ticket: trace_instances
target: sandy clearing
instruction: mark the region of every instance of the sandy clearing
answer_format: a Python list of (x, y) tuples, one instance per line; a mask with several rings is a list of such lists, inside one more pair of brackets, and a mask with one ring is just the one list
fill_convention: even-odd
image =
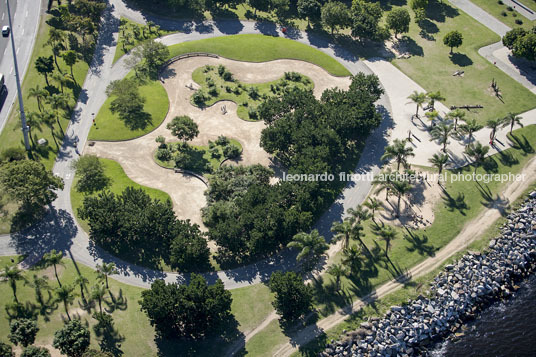
[[(159, 189), (169, 194), (173, 202), (174, 210), (180, 219), (189, 219), (203, 227), (200, 210), (207, 203), (203, 193), (207, 187), (200, 181), (190, 176), (175, 173), (156, 164), (153, 159), (153, 154), (156, 149), (155, 137), (162, 135), (169, 141), (177, 141), (166, 128), (166, 124), (176, 115), (188, 115), (198, 124), (200, 135), (191, 142), (195, 145), (207, 145), (209, 140), (214, 140), (221, 134), (239, 141), (243, 148), (242, 159), (238, 162), (245, 165), (261, 163), (266, 166), (274, 167), (270, 157), (259, 145), (261, 132), (264, 127), (263, 122), (247, 122), (237, 116), (235, 102), (223, 101), (202, 110), (190, 104), (190, 97), (195, 92), (185, 87), (190, 84), (198, 87), (192, 80), (192, 72), (201, 66), (222, 64), (228, 68), (238, 80), (250, 83), (266, 82), (280, 78), (288, 71), (299, 72), (310, 77), (314, 84), (314, 93), (318, 98), (325, 89), (333, 87), (348, 89), (350, 82), (350, 77), (334, 77), (318, 66), (305, 62), (294, 60), (279, 60), (262, 63), (252, 63), (229, 60), (222, 58), (196, 57), (178, 61), (170, 65), (164, 73), (163, 84), (168, 94), (170, 105), (168, 114), (162, 125), (147, 135), (130, 141), (114, 142), (96, 142), (94, 146), (86, 146), (84, 153), (115, 160), (120, 163), (128, 177), (139, 184)], [(220, 107), (225, 104), (228, 112), (223, 116)]]

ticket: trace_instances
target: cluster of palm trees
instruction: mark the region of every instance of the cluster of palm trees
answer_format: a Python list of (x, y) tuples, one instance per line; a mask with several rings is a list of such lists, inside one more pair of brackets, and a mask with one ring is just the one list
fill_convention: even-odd
[(149, 20), (146, 25), (141, 25), (134, 23), (129, 23), (128, 20), (122, 18), (120, 21), (120, 27), (119, 29), (123, 39), (122, 42), (122, 46), (124, 53), (128, 52), (128, 47), (135, 45), (135, 40), (140, 40), (148, 38), (149, 34), (154, 33), (159, 37), (160, 30), (160, 26)]
[(11, 266), (5, 266), (0, 276), (4, 281), (8, 282), (12, 290), (15, 304), (19, 304), (17, 293), (17, 282), (22, 281), (34, 289), (37, 302), (43, 306), (47, 305), (43, 297), (43, 292), (46, 291), (49, 293), (49, 302), (52, 298), (50, 292), (53, 291), (55, 296), (54, 303), (58, 302), (62, 302), (68, 319), (71, 320), (69, 312), (69, 306), (73, 304), (75, 298), (78, 294), (74, 290), (79, 287), (82, 300), (86, 306), (90, 307), (93, 302), (97, 302), (101, 315), (102, 313), (102, 303), (107, 292), (109, 292), (108, 277), (118, 272), (114, 263), (104, 263), (101, 265), (97, 265), (97, 280), (100, 282), (96, 284), (88, 291), (87, 287), (89, 280), (81, 274), (77, 275), (72, 284), (62, 284), (57, 273), (57, 266), (63, 266), (63, 253), (52, 250), (43, 256), (43, 262), (45, 267), (52, 266), (59, 287), (53, 288), (49, 284), (47, 276), (38, 276), (34, 274), (31, 280), (26, 279), (22, 270), (15, 265)]
[[(450, 138), (460, 139), (465, 134), (470, 143), (466, 145), (465, 152), (472, 160), (476, 169), (483, 161), (490, 148), (478, 142), (472, 142), (474, 132), (484, 127), (473, 118), (466, 118), (466, 112), (460, 109), (456, 109), (452, 110), (446, 114), (445, 118), (441, 119), (438, 112), (434, 108), (434, 104), (436, 100), (444, 100), (440, 92), (426, 93), (414, 91), (408, 98), (415, 104), (417, 109), (415, 116), (418, 116), (419, 108), (423, 108), (424, 103), (428, 102), (430, 111), (425, 113), (426, 117), (433, 123), (430, 129), (431, 140), (435, 140), (442, 145), (441, 153), (437, 153), (428, 161), (438, 169), (440, 175), (448, 161), (447, 148)], [(490, 145), (494, 144), (495, 138), (497, 131), (500, 127), (510, 127), (510, 134), (516, 124), (522, 127), (521, 117), (513, 113), (508, 113), (505, 117), (488, 120), (486, 124), (487, 128), (491, 129), (490, 136)], [(399, 167), (401, 162), (397, 160)]]

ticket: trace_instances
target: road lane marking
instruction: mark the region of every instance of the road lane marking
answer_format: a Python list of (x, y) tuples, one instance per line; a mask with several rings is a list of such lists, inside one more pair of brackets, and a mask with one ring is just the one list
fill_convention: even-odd
[(10, 74), (13, 72), (13, 67), (11, 67)]
[(17, 48), (16, 53), (18, 56), (19, 50), (20, 48)]
[(25, 29), (23, 27), (21, 36), (25, 35), (24, 34)]
[(5, 14), (6, 13), (2, 13), (2, 22), (4, 20)]
[(28, 10), (26, 10), (25, 17), (28, 17)]

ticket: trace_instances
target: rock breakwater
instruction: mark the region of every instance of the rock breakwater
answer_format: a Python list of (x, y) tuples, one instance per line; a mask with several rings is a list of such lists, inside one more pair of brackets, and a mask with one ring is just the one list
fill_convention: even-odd
[(423, 347), (434, 341), (443, 339), (454, 333), (467, 320), (472, 318), (484, 307), (500, 298), (507, 297), (516, 289), (515, 283), (531, 272), (536, 261), (536, 192), (532, 192), (519, 209), (508, 216), (507, 223), (501, 228), (501, 236), (490, 241), (488, 249), (483, 253), (469, 252), (453, 264), (448, 265), (433, 281), (427, 296), (420, 296), (402, 306), (392, 306), (383, 318), (372, 318), (362, 324), (358, 330), (348, 333), (344, 339), (330, 344), (319, 356), (408, 356), (424, 354)]

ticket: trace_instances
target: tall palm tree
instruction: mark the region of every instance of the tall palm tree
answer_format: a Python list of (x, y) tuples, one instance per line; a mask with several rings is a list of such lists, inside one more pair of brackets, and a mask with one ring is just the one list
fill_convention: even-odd
[(419, 108), (422, 108), (423, 104), (425, 103), (427, 98), (426, 94), (427, 93), (414, 91), (408, 98), (409, 99), (414, 103), (416, 104), (416, 112), (415, 116), (418, 117)]
[(446, 99), (441, 95), (440, 91), (436, 91), (438, 92), (430, 92), (426, 94), (427, 97), (429, 101), (429, 105), (431, 106), (434, 111), (435, 107), (435, 101), (443, 101)]
[(59, 117), (60, 110), (67, 111), (69, 107), (69, 98), (67, 95), (63, 94), (52, 94), (54, 95), (48, 97), (47, 100), (51, 107), (54, 111), (58, 125), (59, 125), (61, 129), (61, 124), (60, 122)]
[(409, 182), (405, 180), (395, 180), (392, 185), (393, 190), (397, 196), (398, 200), (397, 207), (397, 212), (396, 217), (400, 217), (400, 205), (402, 196), (408, 194), (412, 187), (410, 183), (411, 182)]
[(106, 295), (106, 288), (100, 284), (97, 284), (92, 287), (91, 292), (91, 300), (93, 301), (97, 301), (99, 306), (100, 313), (102, 314), (102, 301), (104, 298), (105, 293)]
[(336, 289), (340, 291), (340, 286), (341, 276), (345, 275), (345, 270), (343, 266), (339, 264), (334, 264), (330, 266), (329, 266), (326, 272), (334, 277), (336, 281)]
[(436, 140), (443, 146), (442, 149), (446, 154), (446, 149), (449, 142), (449, 137), (450, 137), (454, 134), (453, 132), (453, 128), (452, 124), (447, 124), (446, 121), (440, 121), (440, 123), (433, 128), (430, 132), (432, 138), (431, 140)]
[(98, 278), (100, 281), (104, 280), (105, 282), (106, 289), (109, 289), (108, 281), (108, 277), (111, 275), (119, 273), (118, 272), (115, 263), (111, 262), (109, 263), (103, 263), (102, 265), (98, 265), (96, 266)]
[(473, 119), (464, 119), (465, 123), (461, 125), (460, 126), (460, 131), (465, 134), (467, 134), (469, 139), (473, 138), (473, 133), (483, 128), (483, 126), (482, 125), (478, 123), (476, 119), (472, 118)]
[(40, 277), (35, 274), (33, 274), (32, 280), (27, 284), (33, 287), (35, 291), (36, 299), (41, 305), (44, 305), (44, 301), (42, 293), (43, 290), (49, 291), (51, 288), (48, 283), (48, 278), (49, 277), (45, 276)]
[(57, 82), (60, 86), (60, 90), (63, 95), (64, 92), (64, 87), (71, 81), (69, 75), (67, 75), (60, 73), (53, 73), (52, 75), (52, 79)]
[(371, 213), (365, 208), (364, 208), (360, 205), (358, 205), (354, 208), (350, 208), (346, 210), (349, 215), (350, 222), (353, 224), (360, 224), (360, 223), (369, 219), (372, 217)]
[(435, 125), (434, 120), (438, 118), (439, 114), (437, 110), (433, 110), (425, 113), (425, 115), (427, 118), (432, 124), (433, 127)]
[(344, 248), (348, 246), (350, 239), (350, 238), (352, 231), (352, 224), (350, 220), (348, 219), (344, 219), (343, 221), (339, 222), (334, 221), (332, 225), (331, 230), (331, 231), (336, 234), (334, 236), (335, 240), (342, 240), (343, 242), (342, 247)]
[(470, 144), (466, 146), (465, 151), (466, 154), (473, 159), (474, 171), (476, 174), (477, 167), (480, 166), (485, 159), (486, 156), (489, 151), (490, 147), (488, 146), (484, 146), (479, 142), (475, 142), (477, 143), (470, 143)]
[(401, 163), (404, 167), (408, 167), (407, 162), (408, 157), (412, 157), (415, 156), (413, 148), (406, 146), (407, 140), (395, 139), (392, 145), (388, 145), (385, 149), (385, 153), (381, 156), (381, 160), (389, 160), (394, 159), (397, 163), (397, 172), (400, 168)]
[(514, 114), (514, 113), (509, 112), (505, 118), (504, 117), (502, 126), (505, 127), (510, 126), (510, 134), (512, 133), (514, 125), (517, 124), (521, 127), (523, 127), (523, 125), (521, 122), (522, 117)]
[(373, 180), (373, 184), (378, 186), (374, 194), (378, 194), (385, 190), (386, 194), (386, 198), (385, 198), (387, 201), (390, 191), (392, 190), (393, 172), (391, 168), (387, 168), (384, 173), (383, 173), (379, 175)]
[(52, 27), (51, 26), (49, 33), (49, 42), (55, 45), (55, 44), (59, 44), (64, 42), (66, 38), (65, 32), (59, 29)]
[(27, 113), (26, 117), (26, 121), (28, 128), (28, 134), (33, 145), (35, 146), (34, 140), (32, 134), (32, 129), (39, 129), (41, 128), (40, 123), (41, 125), (41, 113), (32, 111)]
[(388, 253), (391, 247), (391, 242), (395, 239), (397, 238), (397, 232), (392, 226), (386, 225), (382, 227), (381, 227), (378, 232), (378, 236), (385, 242), (385, 253), (386, 257), (388, 257)]
[(89, 282), (87, 278), (80, 274), (78, 274), (73, 283), (74, 284), (79, 286), (80, 288), (80, 295), (83, 300), (86, 300), (84, 292), (85, 288), (85, 287)]
[(381, 210), (382, 206), (380, 202), (377, 198), (373, 197), (369, 197), (367, 201), (363, 204), (365, 206), (371, 210), (371, 217), (374, 221), (374, 218), (375, 212)]
[(448, 161), (449, 158), (447, 154), (441, 153), (435, 153), (429, 160), (429, 161), (433, 166), (438, 168), (438, 184), (440, 181), (440, 176), (445, 165)]
[(292, 241), (286, 245), (291, 248), (296, 248), (300, 250), (297, 256), (297, 261), (305, 260), (306, 265), (312, 264), (313, 261), (321, 256), (328, 249), (328, 245), (325, 240), (323, 236), (319, 234), (318, 230), (314, 229), (309, 233), (302, 232), (298, 233), (293, 237)]
[(74, 287), (66, 284), (55, 289), (55, 292), (57, 296), (58, 300), (63, 302), (65, 311), (69, 320), (71, 320), (71, 318), (69, 314), (68, 306), (72, 304), (74, 300), (75, 295), (74, 291)]
[(57, 147), (59, 147), (54, 132), (54, 125), (56, 121), (54, 112), (53, 114), (49, 109), (45, 109), (45, 110), (39, 113), (39, 121), (49, 127), (52, 136), (55, 143)]
[(493, 144), (493, 142), (495, 139), (496, 132), (498, 128), (498, 127), (502, 125), (504, 121), (504, 119), (491, 119), (487, 121), (486, 126), (491, 129), (490, 138), (490, 140)]
[(451, 111), (446, 115), (454, 121), (454, 131), (458, 130), (457, 129), (458, 120), (464, 120), (465, 116), (466, 113), (463, 111), (459, 109), (456, 109)]
[(350, 270), (350, 274), (355, 275), (357, 274), (361, 265), (362, 257), (363, 259), (361, 248), (354, 244), (350, 247), (344, 249), (343, 254), (342, 263), (346, 266), (348, 266)]
[(55, 44), (49, 41), (49, 42), (46, 43), (51, 46), (52, 51), (54, 59), (54, 64), (55, 62), (56, 67), (60, 73), (63, 73), (57, 61), (57, 57), (61, 55), (61, 51), (65, 50), (65, 46), (64, 48), (63, 44)]
[(58, 276), (57, 271), (57, 265), (64, 265), (63, 261), (62, 263), (63, 254), (62, 252), (58, 252), (54, 249), (49, 252), (44, 254), (43, 259), (44, 261), (46, 266), (51, 266), (51, 264), (54, 268), (54, 270), (55, 276), (60, 287), (62, 286), (62, 285)]
[(39, 85), (35, 85), (37, 86), (33, 88), (30, 88), (28, 94), (28, 98), (35, 98), (37, 102), (39, 111), (43, 111), (43, 103), (49, 95), (49, 92), (45, 89), (40, 88)]
[(23, 275), (22, 274), (22, 270), (21, 270), (16, 266), (11, 266), (5, 265), (4, 270), (0, 273), (0, 277), (3, 278), (3, 281), (7, 281), (12, 289), (14, 299), (18, 304), (18, 299), (16, 294), (17, 290), (17, 281), (21, 281), (20, 280), (24, 281), (25, 279)]

